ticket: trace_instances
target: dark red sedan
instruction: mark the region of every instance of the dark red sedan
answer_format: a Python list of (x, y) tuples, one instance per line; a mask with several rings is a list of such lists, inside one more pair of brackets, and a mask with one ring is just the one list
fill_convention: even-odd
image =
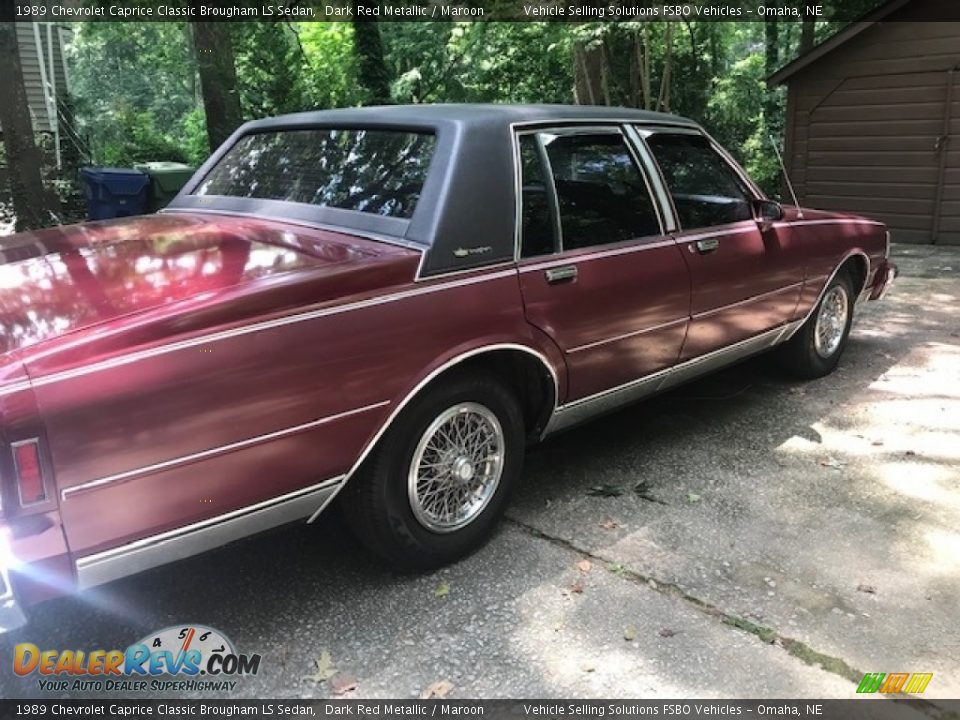
[(56, 228), (5, 238), (0, 257), (0, 498), (0, 631), (23, 623), (22, 606), (53, 595), (86, 588), (206, 550), (282, 523), (315, 518), (335, 499), (365, 545), (397, 567), (426, 568), (454, 560), (487, 538), (521, 477), (525, 445), (589, 418), (775, 346), (783, 363), (808, 379), (830, 373), (840, 359), (858, 300), (881, 298), (894, 276), (885, 226), (866, 218), (787, 207), (767, 199), (736, 163), (696, 123), (679, 117), (617, 108), (450, 105), (359, 109), (295, 115), (245, 124), (204, 164), (170, 207), (158, 215)]

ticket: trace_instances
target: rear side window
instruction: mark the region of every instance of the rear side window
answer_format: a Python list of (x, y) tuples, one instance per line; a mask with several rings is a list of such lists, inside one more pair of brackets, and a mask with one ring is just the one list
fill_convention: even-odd
[(200, 184), (195, 194), (276, 200), (330, 207), (399, 218), (411, 218), (420, 197), (435, 146), (435, 138), (432, 134), (400, 131), (323, 129), (271, 131), (244, 136), (226, 153)]
[(532, 135), (524, 135), (519, 138), (522, 177), (521, 256), (528, 257), (549, 254), (556, 250), (556, 230), (554, 223), (552, 189), (546, 181), (546, 176), (536, 137)]
[(657, 133), (647, 137), (647, 143), (660, 168), (676, 209), (681, 226), (685, 229), (714, 226), (751, 219), (750, 194), (734, 170), (711, 145), (708, 139), (700, 135)]
[(650, 194), (639, 169), (634, 162), (620, 133), (598, 133), (596, 134), (542, 135), (556, 188), (564, 250), (600, 245), (660, 234), (660, 227)]
[[(592, 132), (558, 133), (544, 132), (521, 137), (520, 142), (523, 190), (521, 228), (523, 257), (544, 254), (559, 249), (564, 251), (608, 244), (639, 238), (659, 235), (661, 231), (657, 213), (642, 173), (634, 161), (622, 135), (617, 132)], [(554, 240), (556, 229), (550, 219), (559, 217), (560, 243)], [(543, 182), (549, 174), (553, 184)], [(539, 155), (538, 142), (543, 149), (543, 156)]]

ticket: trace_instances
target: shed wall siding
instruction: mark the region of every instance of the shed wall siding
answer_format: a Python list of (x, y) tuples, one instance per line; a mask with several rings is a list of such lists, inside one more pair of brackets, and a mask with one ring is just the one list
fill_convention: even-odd
[[(938, 243), (960, 244), (960, 71), (948, 76), (948, 69), (960, 65), (960, 23), (901, 22), (927, 0), (917, 0), (886, 22), (873, 26), (789, 78), (787, 128), (788, 165), (800, 202), (815, 208), (861, 212), (889, 224), (895, 241), (931, 243), (941, 162), (945, 158)], [(954, 80), (947, 140), (936, 149), (944, 127), (948, 77)]]

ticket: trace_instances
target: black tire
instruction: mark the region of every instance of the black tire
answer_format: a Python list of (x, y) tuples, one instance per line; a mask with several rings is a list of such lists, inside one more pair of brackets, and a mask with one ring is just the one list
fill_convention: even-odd
[[(779, 349), (779, 358), (782, 363), (792, 374), (805, 379), (814, 379), (828, 375), (836, 368), (846, 345), (853, 319), (855, 296), (853, 281), (848, 273), (840, 272), (828, 284), (817, 306), (804, 324), (787, 343)], [(842, 289), (846, 304), (846, 316), (839, 339), (835, 347), (829, 344), (818, 343), (817, 336), (818, 320), (824, 310), (825, 303), (829, 303), (835, 295), (834, 287)]]
[[(525, 448), (523, 415), (517, 399), (491, 375), (463, 373), (443, 380), (414, 398), (395, 420), (356, 475), (348, 483), (339, 497), (342, 513), (352, 531), (365, 546), (394, 569), (405, 571), (428, 570), (447, 564), (477, 549), (489, 538), (519, 480)], [(447, 412), (466, 403), (472, 406), (479, 405), (494, 415), (502, 430), (502, 466), (496, 486), (486, 503), (468, 523), (455, 529), (433, 530), (416, 517), (409, 489), (409, 475), (415, 454), (428, 429)]]

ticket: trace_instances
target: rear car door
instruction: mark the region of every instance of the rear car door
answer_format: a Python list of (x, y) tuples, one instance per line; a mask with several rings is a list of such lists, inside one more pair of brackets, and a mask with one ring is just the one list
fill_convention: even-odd
[(657, 163), (672, 201), (679, 229), (676, 238), (689, 269), (692, 283), (691, 322), (680, 360), (687, 360), (731, 345), (762, 333), (786, 322), (795, 309), (803, 281), (799, 260), (789, 244), (773, 226), (763, 231), (753, 217), (752, 202), (761, 196), (723, 153), (703, 134), (695, 130), (637, 128)]
[(528, 321), (549, 334), (565, 354), (569, 377), (568, 400), (573, 401), (602, 393), (674, 364), (681, 349), (688, 321), (690, 290), (687, 267), (675, 241), (664, 233), (661, 215), (638, 157), (618, 125), (523, 131), (517, 137), (522, 186), (520, 214), (520, 280)]

